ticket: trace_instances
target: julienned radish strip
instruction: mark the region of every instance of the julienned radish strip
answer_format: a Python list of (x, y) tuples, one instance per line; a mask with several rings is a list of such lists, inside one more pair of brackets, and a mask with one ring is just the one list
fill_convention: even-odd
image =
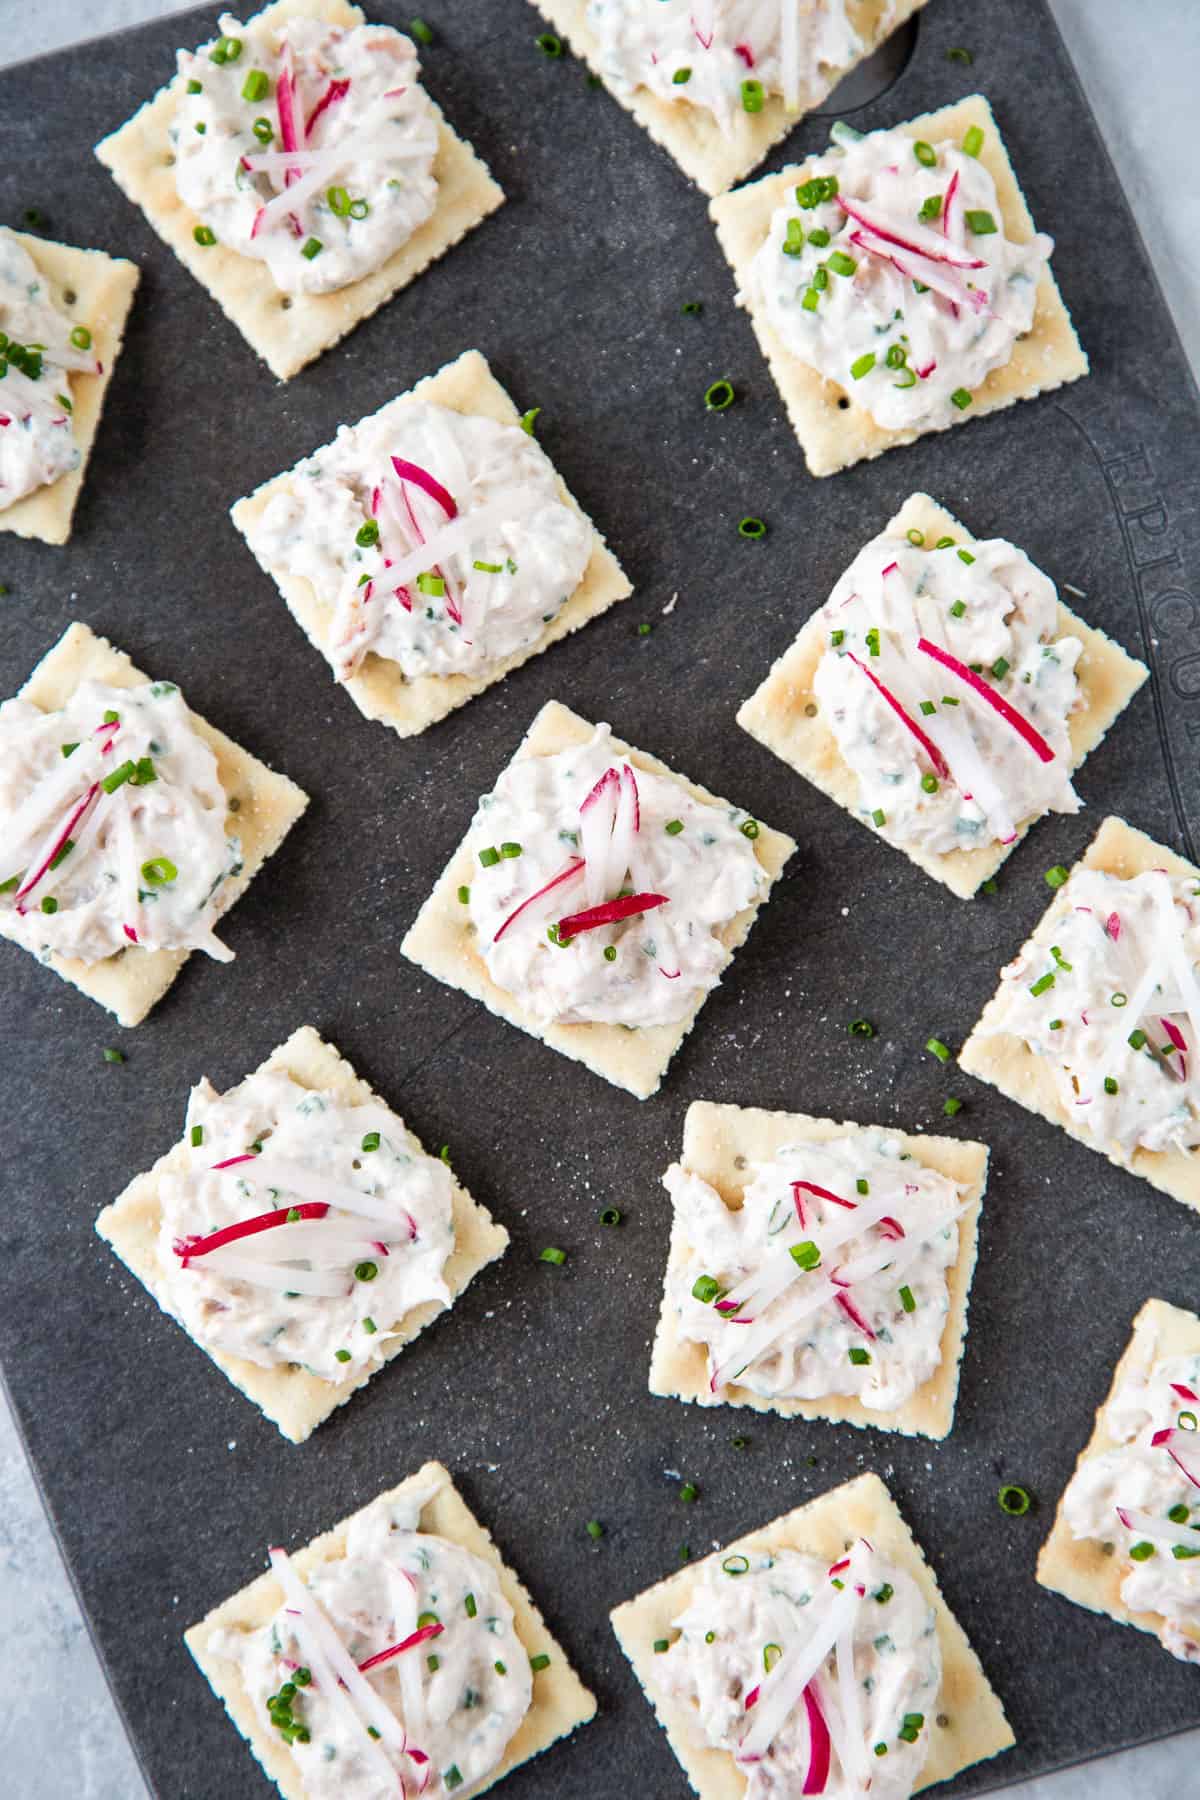
[(17, 912), (23, 915), (26, 910), (22, 902), (38, 886), (89, 809), (95, 802), (100, 790), (99, 783), (93, 783), (72, 811), (63, 825), (56, 831), (50, 844), (44, 848), (32, 874), (28, 876), (14, 897)]
[(533, 894), (525, 900), (502, 922), (493, 939), (493, 944), (498, 943), (512, 925), (531, 907), (549, 893), (576, 879), (583, 873), (585, 864), (583, 859), (575, 858)]
[(949, 767), (941, 753), (928, 735), (909, 714), (899, 700), (881, 680), (852, 652), (847, 651), (848, 658), (869, 680), (919, 743), (932, 763), (935, 773), (942, 779), (949, 778)]
[(943, 237), (921, 225), (901, 224), (859, 201), (851, 201), (840, 194), (835, 197), (835, 203), (842, 211), (875, 236), (905, 252), (960, 269), (978, 269), (988, 266), (982, 258), (951, 254)]
[(890, 261), (905, 278), (921, 282), (956, 303), (981, 311), (988, 310), (989, 298), (986, 290), (971, 287), (947, 264), (904, 250), (866, 229), (857, 229), (850, 234), (850, 243), (886, 261)]
[(593, 929), (620, 922), (627, 918), (652, 911), (668, 901), (668, 896), (654, 893), (640, 893), (607, 901), (560, 920), (557, 927), (560, 941)]
[(790, 1185), (796, 1198), (796, 1190), (802, 1190), (822, 1199), (847, 1209), (853, 1210), (857, 1209), (857, 1202), (845, 1199), (814, 1183), (804, 1180), (793, 1180)]
[(305, 1219), (324, 1218), (330, 1209), (326, 1203), (305, 1202), (296, 1206), (278, 1208), (229, 1225), (205, 1236), (194, 1236), (174, 1241), (173, 1250), (182, 1260), (185, 1267), (189, 1261), (234, 1242), (286, 1224), (295, 1215)]
[(949, 652), (921, 637), (918, 641), (917, 648), (954, 674), (997, 711), (1022, 738), (1044, 764), (1055, 760), (1055, 752), (1031, 723), (986, 681)]
[[(848, 1582), (823, 1609), (806, 1644), (780, 1659), (762, 1683), (752, 1725), (733, 1754), (739, 1764), (761, 1760), (812, 1680), (821, 1669), (836, 1644), (844, 1625), (855, 1618), (862, 1601), (854, 1583)], [(815, 1610), (822, 1602), (815, 1598), (809, 1604)]]
[(840, 1289), (835, 1297), (836, 1304), (840, 1306), (857, 1329), (861, 1331), (868, 1339), (875, 1340), (877, 1335), (865, 1317), (845, 1291)]
[(803, 1689), (809, 1732), (809, 1762), (802, 1789), (803, 1796), (819, 1796), (825, 1792), (830, 1768), (832, 1739), (812, 1681)]
[(1179, 1546), (1194, 1551), (1200, 1551), (1200, 1534), (1193, 1527), (1177, 1525), (1147, 1512), (1116, 1505), (1116, 1512), (1126, 1529), (1157, 1541)]
[(419, 465), (394, 455), (391, 460), (394, 471), (402, 482), (410, 482), (419, 487), (442, 508), (448, 519), (456, 518), (459, 509), (453, 496), (432, 474)]
[(351, 85), (350, 78), (331, 79), (324, 94), (308, 117), (305, 126), (306, 139), (310, 139), (314, 127), (326, 111), (332, 106), (337, 104), (345, 97)]
[(364, 1673), (393, 1659), (406, 1651), (440, 1635), (446, 1628), (439, 1622), (419, 1628), (401, 1641), (376, 1653), (357, 1665), (360, 1673)]
[(1193, 1486), (1200, 1488), (1200, 1474), (1179, 1453), (1174, 1445), (1197, 1435), (1174, 1427), (1168, 1427), (1155, 1432), (1151, 1439), (1151, 1447), (1166, 1449), (1168, 1454)]

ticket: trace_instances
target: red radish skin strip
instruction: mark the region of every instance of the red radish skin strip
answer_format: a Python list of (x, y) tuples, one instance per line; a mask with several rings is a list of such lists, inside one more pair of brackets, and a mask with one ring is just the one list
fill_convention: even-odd
[(310, 139), (315, 125), (329, 108), (339, 103), (349, 91), (351, 84), (350, 79), (331, 79), (324, 94), (308, 117), (305, 128), (306, 139)]
[(1121, 922), (1118, 914), (1114, 910), (1106, 919), (1105, 930), (1110, 939), (1115, 942), (1119, 941), (1121, 930)]
[(1185, 1039), (1181, 1031), (1170, 1019), (1164, 1017), (1159, 1019), (1163, 1030), (1176, 1050), (1182, 1053), (1186, 1053), (1188, 1047)]
[(619, 784), (619, 777), (615, 768), (610, 766), (598, 780), (581, 803), (579, 809), (581, 814), (595, 804), (608, 789), (615, 784)]
[(560, 920), (557, 928), (560, 939), (572, 937), (593, 929), (620, 922), (627, 918), (652, 911), (669, 901), (667, 895), (644, 893), (611, 900)]
[[(365, 1673), (374, 1668), (390, 1661), (406, 1651), (439, 1636), (445, 1629), (441, 1623), (435, 1623), (420, 1628), (400, 1642), (382, 1650), (358, 1664), (360, 1673)], [(417, 1752), (414, 1757), (419, 1758), (421, 1753)]]
[(959, 174), (956, 169), (947, 188), (943, 203), (941, 218), (941, 226), (943, 235), (948, 237), (950, 233), (951, 215), (952, 208), (959, 186)]
[(1170, 1383), (1172, 1390), (1183, 1399), (1192, 1402), (1200, 1402), (1200, 1397), (1187, 1385), (1180, 1383)]
[(739, 44), (734, 47), (735, 53), (743, 62), (747, 69), (753, 69), (755, 62), (753, 52), (747, 44)]
[(1166, 1428), (1154, 1433), (1151, 1440), (1151, 1447), (1165, 1447), (1169, 1455), (1191, 1484), (1200, 1489), (1200, 1476), (1186, 1463), (1173, 1446), (1172, 1440), (1196, 1436), (1190, 1432), (1186, 1433), (1177, 1428)]
[(245, 1163), (257, 1160), (257, 1152), (247, 1152), (224, 1160), (212, 1166), (214, 1171), (225, 1169)]
[(847, 652), (848, 658), (869, 680), (919, 743), (930, 760), (937, 775), (943, 779), (949, 778), (949, 768), (939, 749), (911, 716), (890, 689), (852, 652)]
[(977, 312), (988, 311), (990, 298), (985, 290), (968, 287), (958, 274), (944, 262), (899, 250), (873, 232), (857, 230), (850, 234), (850, 243), (882, 260), (890, 261), (905, 278), (914, 281), (919, 280), (956, 304), (970, 305)]
[(585, 866), (583, 859), (574, 859), (563, 869), (523, 902), (503, 921), (492, 940), (493, 944), (498, 943), (508, 930), (525, 911), (548, 892), (582, 874)]
[(57, 835), (52, 845), (31, 877), (27, 878), (14, 897), (17, 912), (23, 916), (27, 909), (22, 904), (23, 899), (39, 884), (99, 793), (99, 783), (93, 783), (83, 798), (78, 803)]
[[(438, 565), (434, 565), (432, 572), (443, 581), (445, 589), (444, 597), (447, 612), (453, 621), (461, 626), (463, 622), (462, 614), (454, 597), (450, 582), (443, 569)], [(407, 514), (411, 529), (419, 544), (423, 546), (427, 540), (413, 509), (409, 496), (405, 479), (401, 477), (400, 484), (401, 497)], [(424, 481), (418, 480), (414, 484), (428, 492)], [(447, 498), (453, 506), (452, 498), (447, 495)]]
[(128, 924), (123, 924), (123, 930), (125, 935), (132, 944), (139, 944), (139, 939), (138, 934), (135, 928)]
[(988, 266), (983, 259), (952, 255), (945, 246), (939, 243), (933, 233), (920, 228), (910, 236), (901, 235), (891, 220), (856, 201), (851, 201), (839, 194), (834, 199), (841, 210), (874, 236), (909, 253), (934, 262), (941, 262), (958, 269), (979, 269)]
[(857, 1202), (845, 1199), (818, 1185), (804, 1180), (796, 1180), (791, 1183), (794, 1193), (799, 1189), (849, 1210), (856, 1210)]
[(839, 1291), (835, 1297), (836, 1302), (859, 1330), (872, 1340), (876, 1340), (876, 1333), (854, 1303), (844, 1291)]
[(444, 510), (448, 520), (457, 517), (459, 509), (452, 495), (433, 475), (419, 465), (393, 455), (391, 460), (394, 471), (402, 482), (410, 482), (419, 487)]
[(304, 1202), (295, 1206), (281, 1208), (240, 1221), (201, 1237), (192, 1237), (176, 1240), (173, 1248), (186, 1267), (189, 1261), (237, 1241), (289, 1223), (290, 1215), (298, 1215), (303, 1219), (322, 1219), (328, 1212), (330, 1207), (326, 1203)]
[(805, 1688), (803, 1696), (807, 1714), (810, 1749), (809, 1763), (802, 1789), (803, 1796), (815, 1796), (825, 1793), (830, 1767), (831, 1753), (831, 1739), (828, 1727), (811, 1681)]
[(981, 677), (950, 653), (923, 637), (918, 640), (917, 648), (954, 674), (990, 704), (1021, 737), (1044, 764), (1055, 760), (1055, 752), (1031, 723)]
[(936, 370), (937, 364), (936, 360), (932, 360), (922, 367), (917, 369), (917, 374), (920, 379), (925, 380), (929, 378)]

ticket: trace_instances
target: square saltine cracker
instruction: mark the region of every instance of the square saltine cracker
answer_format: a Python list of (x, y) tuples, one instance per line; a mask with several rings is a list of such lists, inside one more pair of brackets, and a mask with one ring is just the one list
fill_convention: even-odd
[[(213, 1349), (193, 1339), (221, 1370), (294, 1443), (303, 1442), (317, 1426), (379, 1372), (383, 1364), (350, 1375), (344, 1382), (329, 1382), (294, 1364), (269, 1367)], [(135, 1177), (120, 1196), (99, 1214), (95, 1227), (168, 1316), (174, 1317), (158, 1251), (161, 1221), (160, 1186), (163, 1176), (186, 1172), (194, 1162), (186, 1135), (145, 1174)], [(306, 1089), (332, 1091), (339, 1101), (352, 1106), (388, 1105), (312, 1027), (303, 1026), (271, 1054), (255, 1073), (280, 1070)], [(444, 1276), (454, 1302), (484, 1266), (502, 1256), (510, 1241), (507, 1233), (456, 1179), (451, 1193), (455, 1242)], [(384, 1363), (390, 1361), (447, 1307), (429, 1300), (396, 1320), (379, 1318), (376, 1323), (384, 1330), (399, 1329), (383, 1351)], [(393, 1112), (397, 1134), (415, 1156), (430, 1154)]]
[[(1008, 991), (1002, 983), (982, 1013), (957, 1058), (963, 1070), (993, 1085), (1004, 1095), (1065, 1131), (1083, 1145), (1106, 1156), (1111, 1163), (1147, 1180), (1154, 1188), (1200, 1211), (1200, 1153), (1187, 1151), (1155, 1152), (1138, 1147), (1130, 1153), (1114, 1143), (1105, 1145), (1083, 1127), (1061, 1103), (1047, 1061), (1030, 1050), (1021, 1036), (999, 1030), (1007, 1013)], [(1125, 879), (1156, 869), (1195, 879), (1200, 890), (1200, 869), (1115, 816), (1106, 818), (1076, 868), (1097, 869)], [(1021, 951), (1028, 953), (1034, 945), (1048, 954), (1056, 922), (1072, 903), (1071, 880), (1061, 886)]]
[[(694, 1024), (703, 1001), (683, 1021), (635, 1030), (605, 1023), (545, 1024), (528, 1011), (518, 998), (495, 984), (475, 947), (467, 909), (457, 900), (459, 886), (469, 885), (477, 866), (464, 838), (402, 942), (401, 952), (432, 976), (478, 1000), (495, 1013), (642, 1100), (656, 1092), (674, 1054)], [(548, 701), (536, 715), (513, 759), (552, 754), (588, 742), (594, 727), (557, 701)], [(760, 900), (733, 917), (719, 935), (732, 960), (796, 846), (792, 839), (761, 824), (753, 844), (756, 857), (769, 876), (769, 887)], [(698, 802), (729, 810), (730, 805), (659, 761), (614, 737), (610, 742), (613, 759), (626, 758), (636, 767), (674, 782)]]
[[(380, 267), (333, 293), (284, 295), (277, 287), (265, 262), (244, 256), (222, 244), (198, 245), (192, 233), (199, 221), (178, 194), (167, 132), (175, 115), (180, 79), (178, 73), (126, 123), (95, 146), (95, 155), (189, 271), (206, 288), (253, 349), (282, 382), (330, 348), (406, 286), (504, 202), (505, 195), (473, 148), (453, 132), (435, 102), (430, 101), (439, 134), (433, 172), (439, 185), (434, 213)], [(316, 18), (347, 27), (365, 23), (363, 9), (344, 0), (277, 0), (253, 18), (282, 23), (295, 17)]]
[[(973, 404), (936, 425), (893, 429), (881, 428), (853, 396), (790, 352), (756, 301), (741, 296), (812, 475), (827, 476), (934, 431), (944, 430), (1061, 386), (1086, 374), (1089, 366), (1049, 266), (1041, 274), (1032, 329), (1015, 343), (1009, 363), (992, 371), (974, 393)], [(1010, 242), (1029, 242), (1036, 230), (987, 100), (977, 94), (895, 127), (911, 138), (932, 142), (961, 137), (974, 125), (985, 133), (978, 159), (994, 180), (1003, 229)], [(748, 289), (751, 262), (767, 235), (772, 215), (811, 172), (812, 158), (711, 202), (710, 211), (720, 241), (742, 294)]]
[[(720, 194), (750, 173), (807, 114), (821, 105), (836, 85), (922, 7), (927, 0), (847, 0), (846, 13), (862, 44), (859, 54), (842, 66), (819, 69), (811, 85), (802, 93), (799, 111), (788, 112), (781, 95), (768, 95), (759, 113), (736, 112), (728, 136), (708, 109), (681, 100), (667, 102), (640, 85), (630, 96), (608, 90), (700, 189), (709, 196)], [(587, 21), (589, 0), (533, 0), (536, 7), (607, 86), (598, 40)]]
[[(883, 1133), (898, 1140), (914, 1161), (962, 1186), (968, 1209), (957, 1220), (958, 1255), (946, 1271), (949, 1306), (940, 1342), (941, 1359), (936, 1370), (901, 1406), (890, 1412), (866, 1407), (855, 1396), (832, 1394), (815, 1399), (767, 1398), (733, 1382), (714, 1395), (711, 1390), (705, 1346), (680, 1336), (669, 1285), (673, 1273), (695, 1261), (677, 1211), (673, 1219), (662, 1305), (652, 1348), (649, 1387), (652, 1394), (707, 1406), (736, 1405), (790, 1417), (820, 1419), (942, 1439), (951, 1431), (966, 1333), (969, 1291), (977, 1255), (979, 1217), (987, 1179), (988, 1149), (982, 1143), (929, 1135), (911, 1135), (885, 1127), (868, 1127), (809, 1116), (700, 1101), (692, 1103), (686, 1116), (680, 1164), (714, 1188), (728, 1207), (736, 1209), (758, 1162), (768, 1162), (786, 1145), (799, 1142), (818, 1143), (850, 1134)], [(704, 1272), (698, 1259), (693, 1272)]]
[[(482, 674), (405, 677), (397, 663), (370, 651), (358, 673), (342, 684), (362, 714), (390, 726), (402, 737), (418, 734), (525, 662), (628, 596), (633, 588), (595, 526), (591, 556), (579, 585), (530, 646), (503, 658)], [(463, 414), (483, 416), (516, 427), (523, 417), (478, 350), (470, 350), (380, 408), (374, 419), (397, 418), (414, 402), (433, 403)], [(337, 597), (319, 594), (308, 579), (258, 558), (261, 567), (274, 580), (286, 604), (314, 647), (326, 656)], [(253, 531), (273, 496), (293, 482), (295, 470), (274, 477), (231, 508), (231, 518), (253, 551)], [(583, 518), (587, 518), (559, 476), (558, 498)]]
[[(188, 713), (191, 725), (213, 753), (230, 812), (225, 828), (240, 838), (243, 867), (223, 884), (222, 917), (245, 891), (268, 857), (275, 853), (308, 804), (308, 796), (288, 778), (272, 770), (192, 711)], [(192, 952), (184, 949), (146, 950), (133, 945), (93, 964), (53, 953), (45, 964), (113, 1014), (122, 1026), (137, 1026), (164, 995)], [(135, 687), (152, 679), (134, 666), (127, 655), (76, 621), (40, 661), (18, 694), (47, 712), (63, 707), (83, 681), (91, 679), (119, 687)], [(12, 937), (8, 912), (0, 910), (0, 936)]]
[(834, 1562), (860, 1535), (912, 1577), (935, 1612), (943, 1672), (938, 1711), (930, 1726), (930, 1751), (916, 1791), (921, 1791), (1011, 1747), (1016, 1742), (1004, 1712), (963, 1630), (947, 1606), (933, 1574), (883, 1481), (875, 1473), (865, 1473), (715, 1551), (711, 1557), (690, 1563), (610, 1614), (617, 1637), (651, 1703), (693, 1791), (703, 1800), (743, 1800), (748, 1783), (729, 1752), (705, 1744), (684, 1704), (654, 1692), (655, 1641), (674, 1638), (673, 1621), (689, 1604), (698, 1571), (734, 1553), (752, 1554), (790, 1549)]
[[(820, 607), (737, 714), (737, 722), (751, 735), (865, 825), (858, 803), (858, 778), (842, 758), (834, 734), (825, 726), (813, 688), (815, 672), (828, 643), (828, 626)], [(1102, 632), (1086, 624), (1059, 601), (1056, 634), (1077, 636), (1084, 646), (1076, 668), (1081, 704), (1068, 720), (1072, 773), (1076, 772), (1150, 674), (1148, 669)], [(1028, 830), (1044, 813), (1020, 821), (1013, 845), (996, 843), (976, 849), (931, 853), (883, 840), (962, 898), (970, 898), (984, 881), (993, 877)], [(904, 540), (910, 528), (923, 531), (930, 553), (940, 537), (949, 536), (966, 545), (976, 541), (961, 523), (928, 495), (916, 492), (885, 527), (886, 534)]]
[[(59, 546), (70, 538), (74, 511), (99, 426), (106, 394), (122, 344), (124, 329), (141, 272), (134, 263), (94, 249), (72, 247), (13, 230), (9, 234), (32, 259), (48, 287), (50, 299), (66, 321), (68, 330), (85, 325), (92, 333), (91, 349), (102, 368), (98, 374), (68, 373), (75, 440), (80, 452), (79, 466), (0, 511), (0, 530)], [(0, 407), (3, 411), (3, 386), (0, 382)]]
[[(1132, 1564), (1114, 1551), (1114, 1543), (1073, 1536), (1061, 1500), (1052, 1532), (1041, 1549), (1037, 1565), (1037, 1582), (1083, 1607), (1157, 1636), (1164, 1622), (1163, 1615), (1131, 1611), (1119, 1590)], [(1123, 1382), (1163, 1358), (1200, 1353), (1200, 1316), (1157, 1299), (1149, 1299), (1134, 1318), (1131, 1338), (1116, 1366), (1108, 1395), (1097, 1411), (1091, 1439), (1077, 1458), (1076, 1473), (1092, 1458), (1114, 1448), (1116, 1442), (1106, 1429), (1105, 1410)]]
[[(491, 1537), (458, 1494), (448, 1470), (433, 1461), (378, 1498), (391, 1502), (434, 1488), (420, 1510), (419, 1530), (447, 1539), (495, 1568), (501, 1593), (513, 1609), (516, 1634), (531, 1657), (548, 1655), (550, 1665), (534, 1673), (532, 1703), (493, 1776), (471, 1792), (479, 1795), (502, 1781), (506, 1775), (595, 1717), (596, 1700), (577, 1678), (524, 1586), (504, 1562)], [(237, 1664), (212, 1650), (212, 1637), (222, 1630), (254, 1631), (268, 1622), (279, 1608), (283, 1594), (273, 1573), (267, 1571), (184, 1633), (184, 1643), (269, 1779), (274, 1782), (284, 1800), (305, 1800), (307, 1791), (296, 1764), (282, 1738), (259, 1713), (245, 1687)], [(321, 1565), (344, 1557), (347, 1533), (355, 1513), (290, 1556), (301, 1579)]]

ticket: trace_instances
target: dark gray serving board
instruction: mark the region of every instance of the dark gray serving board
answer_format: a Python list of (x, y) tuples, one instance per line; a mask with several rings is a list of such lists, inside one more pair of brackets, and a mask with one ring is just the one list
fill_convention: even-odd
[[(990, 96), (1095, 370), (1087, 381), (818, 484), (808, 477), (695, 191), (575, 60), (548, 61), (533, 47), (540, 20), (521, 0), (432, 0), (427, 84), (508, 190), (510, 204), (340, 347), (280, 388), (89, 154), (167, 76), (175, 44), (202, 42), (215, 14), (161, 24), (0, 74), (0, 219), (39, 207), (53, 235), (133, 256), (144, 275), (69, 548), (0, 540), (0, 691), (11, 692), (71, 619), (84, 619), (314, 796), (309, 813), (230, 917), (231, 968), (196, 958), (146, 1024), (131, 1034), (14, 948), (2, 947), (4, 1205), (0, 1215), (0, 1354), (46, 1500), (149, 1779), (161, 1800), (222, 1800), (268, 1790), (181, 1646), (181, 1630), (259, 1569), (268, 1541), (298, 1545), (431, 1456), (447, 1461), (600, 1699), (598, 1722), (505, 1785), (506, 1800), (682, 1796), (685, 1783), (608, 1629), (607, 1610), (677, 1564), (868, 1467), (885, 1475), (1009, 1710), (1020, 1747), (943, 1790), (973, 1796), (1027, 1773), (1200, 1723), (1200, 1682), (1150, 1641), (1035, 1587), (1035, 1555), (1136, 1309), (1148, 1295), (1197, 1304), (1200, 1228), (1194, 1215), (921, 1052), (931, 1031), (961, 1043), (1007, 957), (1045, 905), (1044, 867), (1074, 858), (1110, 809), (1186, 852), (1200, 847), (1200, 423), (1196, 394), (1151, 269), (1043, 0), (932, 0), (907, 69), (854, 123), (888, 124), (980, 87)], [(90, 1229), (98, 1209), (176, 1137), (192, 1080), (233, 1083), (302, 1021), (329, 1035), (512, 1230), (511, 1254), (302, 1449), (287, 1445), (118, 1266)], [(916, 487), (940, 496), (977, 534), (1009, 534), (1054, 576), (1085, 591), (1084, 615), (1154, 662), (1155, 677), (1081, 773), (1086, 813), (1040, 824), (1006, 865), (998, 896), (964, 904), (923, 877), (735, 728), (732, 715), (857, 549)], [(657, 1177), (678, 1148), (685, 1106), (697, 1096), (938, 1129), (950, 1093), (967, 1101), (954, 1128), (994, 1147), (957, 1422), (945, 1445), (651, 1400), (645, 1385), (670, 1213)], [(418, 973), (396, 951), (403, 931), (535, 710), (555, 695), (797, 837), (801, 851), (653, 1102), (641, 1105)], [(638, 595), (414, 742), (360, 719), (225, 519), (231, 501), (471, 344), (480, 346), (523, 407), (541, 404), (540, 439), (628, 567)], [(1033, 1489), (1036, 1513), (1007, 1521), (993, 1499), (1002, 1477)], [(701, 395), (717, 375), (735, 381), (738, 405), (707, 417)], [(811, 118), (789, 140), (794, 157), (824, 144), (828, 121)], [(734, 525), (748, 511), (769, 521), (766, 542), (744, 543)], [(681, 1506), (671, 1468), (699, 1481), (700, 1503)], [(561, 1270), (535, 1260), (547, 1241), (571, 1251)], [(846, 1035), (859, 1013), (879, 1026), (871, 1043)], [(376, 0), (373, 16), (402, 23), (407, 7)], [(618, 1232), (596, 1224), (605, 1203), (626, 1214)], [(976, 52), (969, 71), (944, 58), (960, 42)], [(119, 1039), (129, 1062), (109, 1067), (100, 1050)]]

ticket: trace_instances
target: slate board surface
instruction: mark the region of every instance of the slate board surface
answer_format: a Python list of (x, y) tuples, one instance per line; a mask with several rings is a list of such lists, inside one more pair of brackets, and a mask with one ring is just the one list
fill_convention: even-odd
[[(0, 74), (0, 219), (40, 207), (52, 236), (133, 256), (144, 274), (70, 546), (57, 551), (0, 536), (0, 692), (13, 692), (70, 619), (84, 619), (313, 795), (311, 811), (228, 919), (232, 967), (196, 958), (146, 1024), (130, 1034), (15, 948), (0, 946), (7, 1045), (1, 1083), (6, 1195), (0, 1222), (0, 1348), (16, 1409), (62, 1543), (150, 1781), (161, 1800), (257, 1796), (269, 1790), (183, 1650), (181, 1631), (258, 1570), (268, 1541), (299, 1545), (431, 1456), (446, 1460), (599, 1696), (598, 1722), (507, 1782), (505, 1798), (682, 1796), (686, 1785), (608, 1629), (607, 1610), (678, 1564), (869, 1467), (887, 1478), (1009, 1711), (1020, 1746), (941, 1791), (976, 1795), (1028, 1773), (1200, 1722), (1200, 1685), (1151, 1640), (1073, 1607), (1033, 1584), (1034, 1558), (1137, 1308), (1149, 1294), (1196, 1305), (1200, 1239), (1194, 1215), (920, 1050), (931, 1031), (958, 1045), (1048, 896), (1041, 871), (1076, 856), (1109, 810), (1192, 855), (1200, 842), (1200, 421), (1195, 390), (1132, 220), (1043, 0), (932, 0), (896, 85), (850, 118), (861, 128), (894, 122), (980, 87), (991, 99), (1095, 371), (1085, 382), (819, 483), (808, 477), (695, 191), (578, 63), (537, 53), (538, 17), (519, 0), (437, 6), (427, 85), (505, 185), (510, 204), (340, 347), (280, 388), (89, 155), (168, 76), (175, 44), (203, 42), (216, 15), (198, 12)], [(176, 1139), (193, 1079), (233, 1084), (302, 1021), (326, 1033), (512, 1230), (513, 1246), (455, 1308), (301, 1448), (290, 1447), (156, 1308), (91, 1232), (97, 1210)], [(994, 1149), (956, 1425), (945, 1445), (651, 1400), (644, 1386), (670, 1213), (658, 1175), (677, 1152), (686, 1104), (699, 1096), (937, 1130), (948, 1093), (966, 1101), (954, 1129)], [(1079, 611), (1154, 664), (1155, 676), (1078, 779), (1087, 811), (1040, 824), (1006, 865), (997, 896), (963, 904), (920, 874), (735, 728), (732, 715), (856, 551), (916, 487), (940, 497), (979, 535), (1011, 535), (1054, 577), (1085, 591)], [(426, 978), (396, 954), (400, 936), (536, 709), (554, 695), (798, 838), (801, 850), (655, 1100), (641, 1105)], [(406, 743), (359, 718), (226, 521), (230, 502), (468, 346), (479, 345), (522, 406), (541, 405), (540, 440), (627, 565), (637, 596), (420, 738)], [(1001, 1478), (1034, 1490), (1034, 1515), (1007, 1521), (993, 1499)], [(811, 117), (788, 140), (792, 160), (824, 144), (829, 120)], [(706, 416), (701, 395), (717, 375), (739, 389), (727, 415)], [(681, 1506), (670, 1469), (699, 1481), (700, 1503)], [(747, 511), (770, 523), (762, 544), (735, 533)], [(536, 1262), (547, 1241), (570, 1250), (563, 1269)], [(873, 1042), (846, 1035), (859, 1013), (877, 1023)], [(371, 16), (401, 24), (397, 0), (374, 0)], [(626, 1215), (617, 1232), (596, 1223), (606, 1203)], [(969, 70), (943, 54), (963, 42), (976, 53)], [(129, 1062), (109, 1067), (100, 1051), (119, 1040)]]

